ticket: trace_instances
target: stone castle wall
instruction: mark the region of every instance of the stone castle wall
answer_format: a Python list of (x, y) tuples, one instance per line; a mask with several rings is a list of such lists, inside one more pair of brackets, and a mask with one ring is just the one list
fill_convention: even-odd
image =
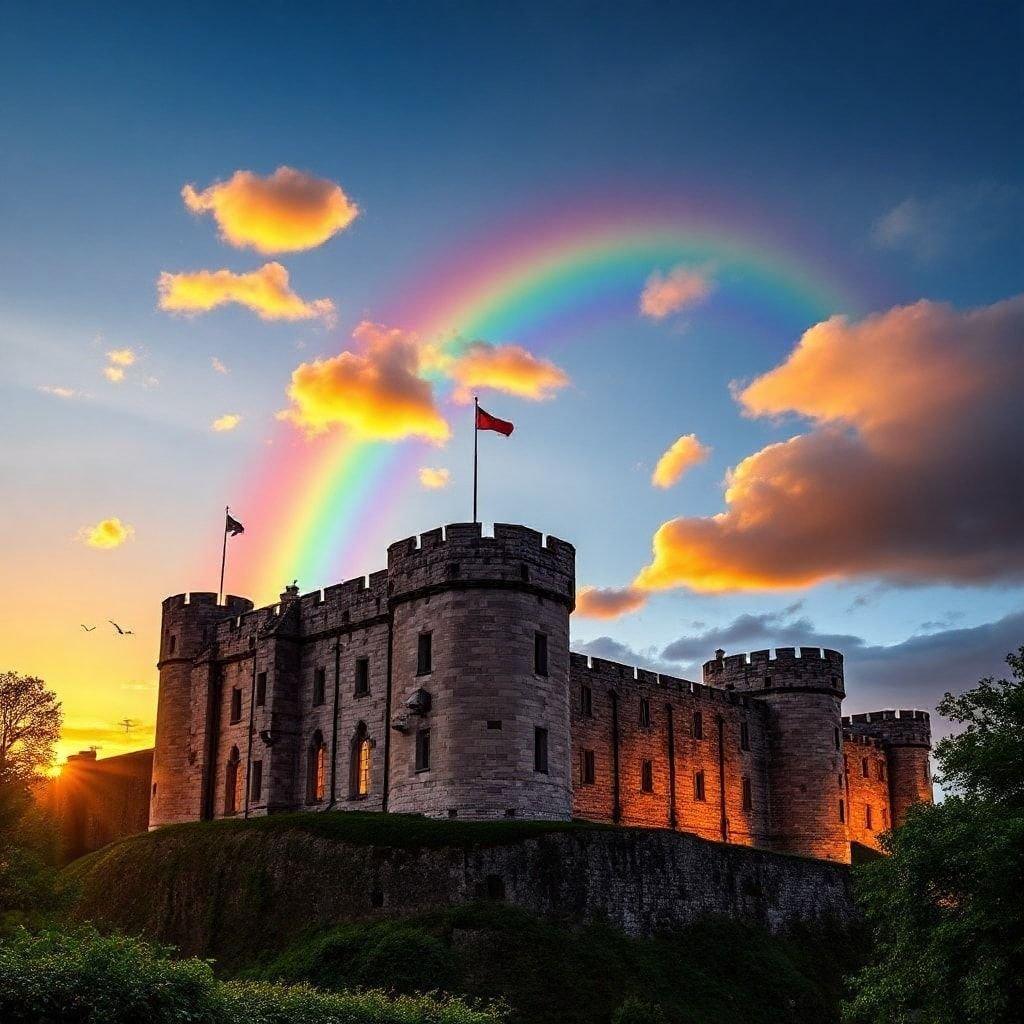
[[(575, 593), (573, 546), (520, 526), (496, 524), (493, 537), (483, 537), (479, 524), (456, 524), (390, 545), (387, 569), (306, 595), (288, 587), (277, 605), (259, 609), (238, 597), (219, 607), (213, 594), (179, 595), (164, 602), (157, 731), (150, 824), (302, 809), (408, 811), (441, 817), (585, 819), (683, 831), (708, 839), (848, 862), (851, 840), (874, 847), (889, 818), (897, 824), (912, 802), (928, 798), (928, 720), (923, 712), (882, 712), (842, 721), (843, 665), (839, 652), (804, 647), (718, 657), (704, 666), (704, 684), (569, 653), (568, 626)], [(430, 634), (430, 664), (421, 673), (420, 637)], [(429, 764), (416, 760), (428, 733)], [(867, 778), (859, 770), (864, 756), (871, 762)], [(365, 667), (365, 693), (356, 685)]]

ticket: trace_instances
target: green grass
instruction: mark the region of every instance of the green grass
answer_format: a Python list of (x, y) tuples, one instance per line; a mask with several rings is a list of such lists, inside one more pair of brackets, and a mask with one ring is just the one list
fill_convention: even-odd
[(837, 1020), (842, 973), (856, 965), (850, 934), (807, 933), (780, 938), (734, 922), (708, 919), (674, 935), (646, 940), (634, 939), (600, 922), (582, 927), (547, 921), (501, 904), (477, 904), (405, 920), (343, 925), (305, 936), (281, 954), (268, 956), (239, 973), (246, 978), (289, 983), (307, 982), (324, 989), (383, 984), (408, 993), (435, 987), (476, 998), (501, 998), (511, 1006), (515, 1024), (606, 1024), (625, 1000), (655, 1005), (671, 1024), (824, 1024)]

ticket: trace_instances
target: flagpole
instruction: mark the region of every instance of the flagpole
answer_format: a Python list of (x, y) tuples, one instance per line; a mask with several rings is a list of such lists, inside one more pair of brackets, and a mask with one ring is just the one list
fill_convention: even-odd
[(222, 602), (224, 595), (224, 582), (226, 562), (226, 544), (228, 531), (227, 528), (227, 517), (229, 513), (229, 507), (225, 505), (225, 521), (223, 531), (222, 562), (220, 576), (220, 586), (218, 599), (218, 603)]
[(473, 523), (478, 522), (477, 515), (477, 485), (478, 463), (478, 397), (474, 395), (474, 456), (473, 479)]

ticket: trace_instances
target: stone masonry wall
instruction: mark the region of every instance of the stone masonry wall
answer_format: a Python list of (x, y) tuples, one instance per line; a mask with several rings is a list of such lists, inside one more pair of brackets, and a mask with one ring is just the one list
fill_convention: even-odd
[(881, 849), (877, 837), (891, 827), (888, 769), (888, 759), (883, 744), (869, 737), (848, 735), (844, 739), (844, 757), (846, 769), (846, 804), (847, 834), (850, 840), (873, 849)]

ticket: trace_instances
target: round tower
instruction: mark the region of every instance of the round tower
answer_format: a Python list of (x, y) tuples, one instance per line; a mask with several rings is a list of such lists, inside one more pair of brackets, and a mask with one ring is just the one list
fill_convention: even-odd
[(894, 710), (890, 709), (851, 716), (843, 719), (844, 726), (855, 734), (874, 737), (884, 742), (887, 758), (892, 822), (894, 827), (902, 824), (910, 807), (916, 803), (933, 803), (933, 795), (930, 768), (930, 718), (928, 712), (920, 710)]
[(160, 641), (158, 702), (154, 746), (150, 806), (150, 828), (177, 822), (198, 820), (201, 812), (201, 770), (194, 744), (194, 713), (206, 716), (206, 694), (193, 694), (192, 675), (195, 660), (214, 639), (214, 626), (218, 620), (240, 615), (252, 609), (252, 601), (229, 595), (224, 606), (217, 603), (218, 595), (211, 592), (171, 595), (163, 601)]
[(769, 766), (771, 843), (775, 850), (849, 863), (850, 851), (847, 835), (841, 717), (841, 702), (844, 696), (843, 659), (839, 652), (801, 646), (798, 657), (795, 648), (777, 648), (773, 659), (768, 651), (718, 657), (702, 666), (705, 684), (746, 692), (769, 706)]
[(493, 537), (482, 537), (480, 524), (455, 524), (392, 544), (388, 550), (389, 604), (392, 616), (391, 685), (387, 810), (442, 817), (484, 819), (509, 817), (568, 820), (571, 816), (569, 673), (569, 619), (575, 596), (575, 552), (572, 545), (521, 526), (495, 524)]

